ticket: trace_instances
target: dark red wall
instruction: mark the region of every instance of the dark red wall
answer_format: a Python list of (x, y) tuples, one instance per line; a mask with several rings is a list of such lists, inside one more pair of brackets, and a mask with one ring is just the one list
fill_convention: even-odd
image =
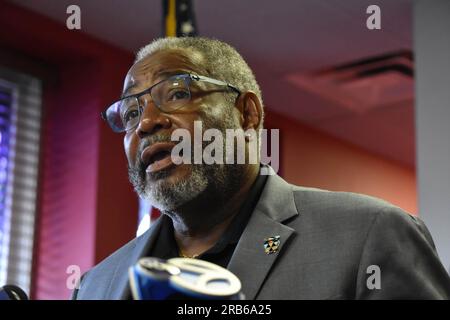
[(133, 60), (132, 54), (88, 36), (79, 31), (70, 31), (63, 25), (21, 8), (2, 2), (0, 13), (0, 64), (41, 78), (44, 82), (44, 90), (40, 178), (39, 188), (38, 223), (35, 243), (36, 247), (32, 296), (38, 299), (66, 299), (71, 293), (66, 287), (66, 270), (69, 265), (79, 265), (84, 272), (135, 236), (137, 221), (137, 200), (127, 180), (125, 157), (123, 151), (121, 135), (113, 134), (99, 116), (107, 104), (118, 97), (124, 77)]

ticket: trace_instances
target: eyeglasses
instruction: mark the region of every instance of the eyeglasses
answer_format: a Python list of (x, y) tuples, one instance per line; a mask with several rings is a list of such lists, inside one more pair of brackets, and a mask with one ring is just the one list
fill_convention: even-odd
[(192, 86), (194, 82), (204, 82), (215, 85), (225, 87), (239, 94), (242, 92), (234, 86), (222, 81), (203, 76), (188, 74), (183, 74), (170, 77), (155, 84), (142, 92), (124, 97), (110, 105), (106, 110), (101, 113), (102, 117), (110, 126), (114, 132), (123, 132), (132, 130), (138, 126), (144, 108), (150, 100), (147, 99), (149, 95), (154, 104), (160, 111), (168, 113), (178, 110), (191, 100), (192, 94)]

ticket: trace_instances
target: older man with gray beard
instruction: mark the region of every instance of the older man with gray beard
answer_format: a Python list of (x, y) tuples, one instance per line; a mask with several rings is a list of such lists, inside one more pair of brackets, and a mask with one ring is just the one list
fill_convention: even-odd
[[(287, 183), (267, 167), (258, 163), (178, 163), (171, 154), (175, 147), (172, 134), (180, 129), (194, 136), (194, 123), (201, 121), (204, 129), (215, 129), (224, 136), (223, 145), (230, 143), (225, 134), (226, 129), (257, 130), (262, 128), (264, 116), (260, 89), (250, 68), (235, 49), (220, 41), (204, 38), (165, 38), (156, 40), (139, 51), (135, 62), (126, 76), (122, 98), (110, 106), (103, 115), (114, 132), (124, 132), (124, 145), (129, 167), (130, 180), (138, 194), (160, 209), (163, 214), (146, 233), (128, 243), (84, 275), (80, 288), (72, 296), (76, 299), (126, 299), (130, 297), (126, 271), (141, 257), (150, 256), (164, 259), (183, 257), (202, 259), (225, 267), (237, 275), (242, 283), (242, 290), (247, 299), (391, 299), (396, 298), (445, 299), (450, 297), (450, 280), (436, 253), (432, 239), (423, 222), (388, 203), (368, 196), (300, 187)], [(248, 156), (253, 139), (261, 139), (258, 135), (246, 135), (243, 147), (233, 149)], [(191, 154), (196, 147), (194, 140)]]

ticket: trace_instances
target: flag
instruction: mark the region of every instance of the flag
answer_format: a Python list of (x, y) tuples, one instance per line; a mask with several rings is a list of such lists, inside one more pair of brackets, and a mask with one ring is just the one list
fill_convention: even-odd
[(197, 28), (192, 0), (162, 0), (163, 4), (163, 32), (164, 36), (175, 37), (191, 37), (197, 35)]

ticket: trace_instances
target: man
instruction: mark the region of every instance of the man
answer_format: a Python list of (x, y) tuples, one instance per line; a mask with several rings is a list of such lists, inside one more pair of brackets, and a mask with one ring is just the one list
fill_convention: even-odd
[[(195, 122), (200, 121), (204, 130), (216, 129), (225, 135), (226, 129), (241, 129), (246, 132), (262, 128), (263, 114), (261, 92), (252, 72), (237, 51), (223, 42), (204, 38), (163, 38), (155, 41), (139, 51), (136, 61), (126, 76), (122, 99), (108, 108), (104, 116), (114, 131), (124, 133), (124, 146), (129, 165), (130, 180), (138, 194), (160, 209), (163, 214), (146, 233), (130, 242), (107, 258), (84, 276), (79, 290), (74, 291), (75, 299), (129, 299), (128, 270), (140, 257), (149, 256), (166, 259), (179, 256), (203, 259), (225, 267), (234, 273), (242, 282), (242, 291), (248, 299), (391, 299), (395, 298), (450, 299), (450, 280), (437, 255), (430, 234), (420, 220), (385, 202), (367, 196), (299, 187), (289, 184), (275, 174), (261, 175), (262, 171), (271, 169), (258, 163), (234, 164), (176, 163), (172, 152), (175, 145), (171, 138), (174, 131), (182, 129), (194, 136)], [(248, 156), (250, 145), (258, 136), (245, 135), (244, 153)]]

